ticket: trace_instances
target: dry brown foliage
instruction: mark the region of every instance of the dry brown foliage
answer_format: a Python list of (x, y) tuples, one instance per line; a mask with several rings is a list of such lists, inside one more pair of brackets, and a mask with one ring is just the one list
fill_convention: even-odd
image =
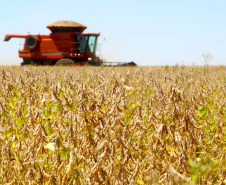
[(193, 183), (206, 184), (224, 184), (226, 176), (226, 73), (226, 67), (209, 67), (207, 71), (200, 67), (167, 67), (158, 67), (112, 68), (94, 67), (2, 67), (0, 77), (0, 184), (127, 184), (189, 184)]

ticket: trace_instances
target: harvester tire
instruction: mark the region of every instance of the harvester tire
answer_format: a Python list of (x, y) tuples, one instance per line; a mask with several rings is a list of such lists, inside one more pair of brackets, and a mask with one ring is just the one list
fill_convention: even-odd
[(28, 38), (27, 36), (26, 42), (26, 46), (31, 50), (35, 49), (37, 47), (39, 40), (38, 38), (33, 36), (29, 36)]
[(74, 64), (73, 61), (74, 60), (68, 59), (64, 58), (66, 59), (61, 59), (57, 61), (55, 65), (58, 66), (72, 66)]

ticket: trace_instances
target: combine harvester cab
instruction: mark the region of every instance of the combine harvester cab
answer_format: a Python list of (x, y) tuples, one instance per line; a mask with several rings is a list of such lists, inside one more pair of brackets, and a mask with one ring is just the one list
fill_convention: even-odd
[(62, 66), (83, 65), (102, 66), (100, 65), (111, 66), (133, 66), (137, 65), (133, 62), (127, 63), (111, 62), (113, 63), (104, 63), (103, 65), (103, 60), (99, 59), (96, 55), (97, 41), (101, 33), (83, 33), (87, 27), (79, 23), (70, 21), (59, 21), (46, 26), (51, 31), (51, 35), (22, 35), (6, 34), (4, 41), (8, 41), (12, 38), (24, 38), (25, 42), (23, 50), (19, 50), (19, 57), (23, 59), (22, 65), (55, 65)]

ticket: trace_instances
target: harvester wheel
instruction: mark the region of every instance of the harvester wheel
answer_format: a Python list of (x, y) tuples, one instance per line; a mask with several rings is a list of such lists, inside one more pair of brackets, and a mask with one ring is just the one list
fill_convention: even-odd
[(65, 59), (61, 59), (56, 62), (56, 66), (72, 66), (74, 64), (73, 61), (74, 60), (63, 58)]

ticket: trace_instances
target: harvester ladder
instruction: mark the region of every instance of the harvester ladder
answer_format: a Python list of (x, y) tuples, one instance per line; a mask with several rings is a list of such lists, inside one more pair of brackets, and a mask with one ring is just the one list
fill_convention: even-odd
[[(21, 38), (19, 44), (19, 51), (22, 51), (24, 48), (25, 40)], [(21, 42), (24, 40), (24, 43)]]

